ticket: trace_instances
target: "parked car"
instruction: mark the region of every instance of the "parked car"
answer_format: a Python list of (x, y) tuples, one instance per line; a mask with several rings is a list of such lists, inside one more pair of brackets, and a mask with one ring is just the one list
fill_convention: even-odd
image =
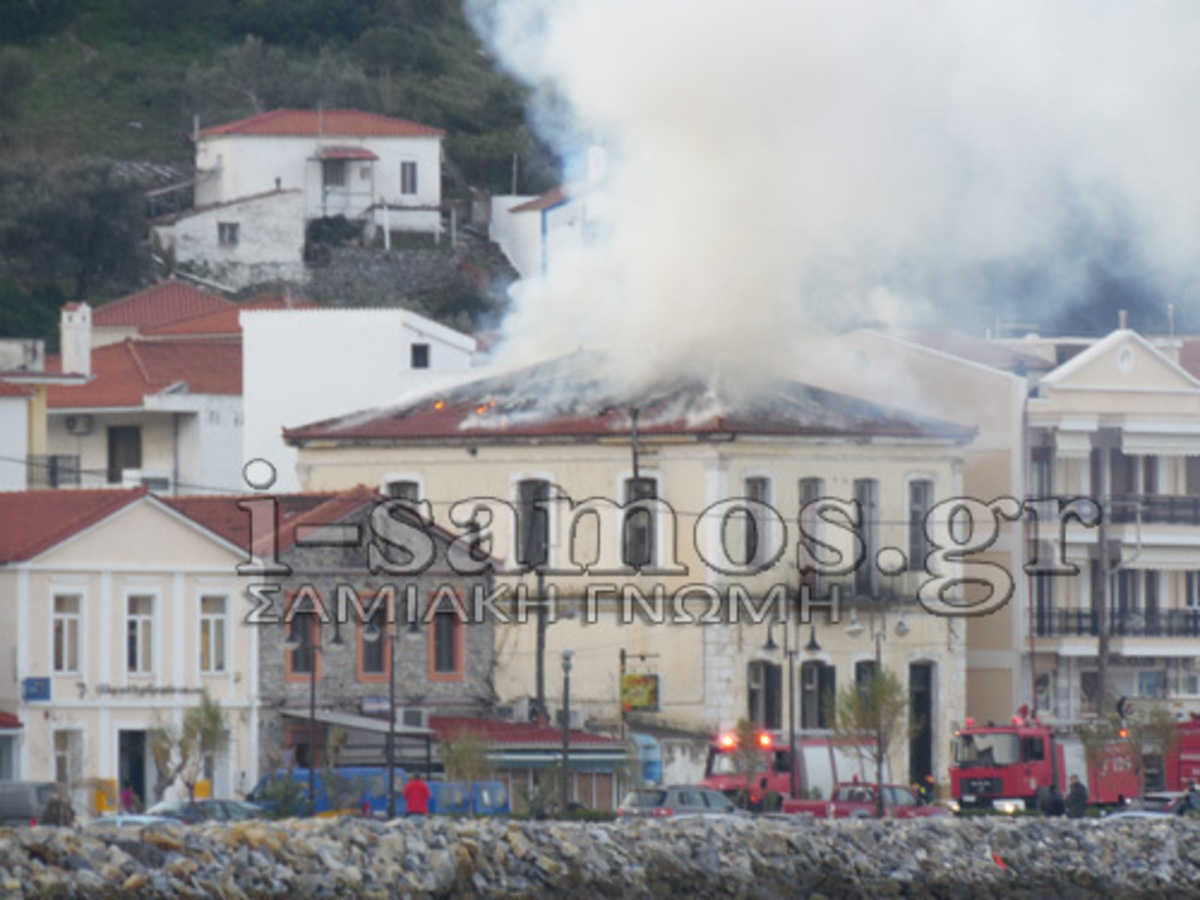
[(154, 805), (146, 811), (148, 815), (172, 819), (189, 824), (195, 824), (207, 821), (241, 821), (249, 819), (265, 817), (265, 809), (255, 804), (231, 800), (206, 798), (193, 801), (164, 801)]
[[(846, 782), (838, 785), (829, 800), (786, 799), (783, 803), (782, 813), (803, 815), (819, 818), (877, 818), (879, 811), (875, 784), (863, 782)], [(920, 818), (952, 815), (950, 811), (941, 806), (924, 804), (907, 786), (884, 784), (883, 789), (884, 812), (887, 817), (900, 818)]]
[(742, 816), (747, 814), (737, 807), (722, 793), (714, 789), (698, 786), (669, 786), (658, 788), (641, 788), (628, 791), (618, 809), (618, 816), (622, 818), (681, 818), (711, 815)]
[(1132, 800), (1129, 805), (1104, 817), (1106, 820), (1121, 819), (1156, 819), (1191, 816), (1200, 816), (1200, 794), (1194, 791), (1160, 791), (1146, 794), (1140, 806), (1133, 805), (1137, 802)]
[(0, 826), (33, 826), (45, 821), (48, 805), (59, 788), (57, 784), (50, 782), (0, 782)]
[(139, 828), (168, 825), (177, 826), (181, 824), (178, 819), (157, 815), (128, 813), (120, 814), (104, 815), (91, 821), (85, 828), (91, 829), (112, 828)]

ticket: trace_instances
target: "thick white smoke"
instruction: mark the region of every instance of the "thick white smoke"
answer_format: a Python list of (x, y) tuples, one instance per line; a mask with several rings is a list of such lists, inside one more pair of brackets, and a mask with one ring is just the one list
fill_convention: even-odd
[(617, 370), (639, 380), (671, 372), (743, 374), (787, 367), (813, 329), (866, 321), (951, 326), (1009, 294), (1032, 291), (1044, 296), (1009, 298), (1025, 310), (1079, 296), (1092, 265), (1133, 266), (1170, 300), (1186, 303), (1200, 230), (1200, 7), (1193, 2), (1048, 0), (746, 0), (469, 0), (475, 22), (502, 63), (553, 102), (530, 116), (563, 151), (578, 151), (596, 139), (608, 149), (605, 191), (611, 237), (574, 259), (558, 258), (543, 283), (522, 285), (508, 329), (523, 360), (584, 346), (614, 353)]

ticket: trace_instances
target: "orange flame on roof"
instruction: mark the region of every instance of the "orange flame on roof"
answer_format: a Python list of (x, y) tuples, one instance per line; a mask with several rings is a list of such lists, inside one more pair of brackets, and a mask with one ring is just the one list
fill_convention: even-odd
[(439, 400), (434, 403), (434, 409), (439, 410), (443, 409), (446, 405), (444, 400)]

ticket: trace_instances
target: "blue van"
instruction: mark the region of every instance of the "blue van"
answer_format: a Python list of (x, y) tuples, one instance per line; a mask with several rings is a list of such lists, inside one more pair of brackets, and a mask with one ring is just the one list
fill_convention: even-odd
[[(387, 793), (387, 769), (380, 767), (345, 767), (334, 769), (318, 769), (313, 774), (315, 797), (312, 813), (318, 816), (331, 816), (362, 813), (365, 802), (371, 815), (386, 816), (388, 810)], [(281, 770), (263, 777), (247, 797), (251, 800), (269, 811), (302, 816), (308, 814), (309, 770), (299, 768), (289, 771)], [(407, 777), (404, 770), (398, 768), (393, 771), (396, 815), (402, 815), (404, 811), (403, 786)], [(296, 787), (290, 789), (281, 783), (290, 780)], [(281, 809), (281, 803), (287, 805), (290, 799), (293, 809)]]
[(469, 815), (508, 815), (511, 811), (510, 799), (504, 783), (493, 781), (478, 781), (471, 783), (447, 782), (435, 782), (430, 784), (431, 791), (430, 814)]

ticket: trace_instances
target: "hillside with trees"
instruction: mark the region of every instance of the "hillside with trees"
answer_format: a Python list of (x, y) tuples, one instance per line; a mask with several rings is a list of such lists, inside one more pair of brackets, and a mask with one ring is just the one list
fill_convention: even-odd
[(279, 107), (353, 107), (439, 126), (448, 132), (445, 196), (462, 199), (474, 188), (510, 192), (537, 193), (552, 184), (557, 165), (525, 124), (525, 89), (496, 69), (455, 0), (207, 0), (203, 4), (170, 0), (13, 0), (0, 6), (0, 138), (0, 336), (37, 335), (52, 340), (58, 305), (67, 298), (101, 302), (136, 288), (151, 276), (144, 240), (147, 231), (145, 191), (191, 169), (193, 130)]

